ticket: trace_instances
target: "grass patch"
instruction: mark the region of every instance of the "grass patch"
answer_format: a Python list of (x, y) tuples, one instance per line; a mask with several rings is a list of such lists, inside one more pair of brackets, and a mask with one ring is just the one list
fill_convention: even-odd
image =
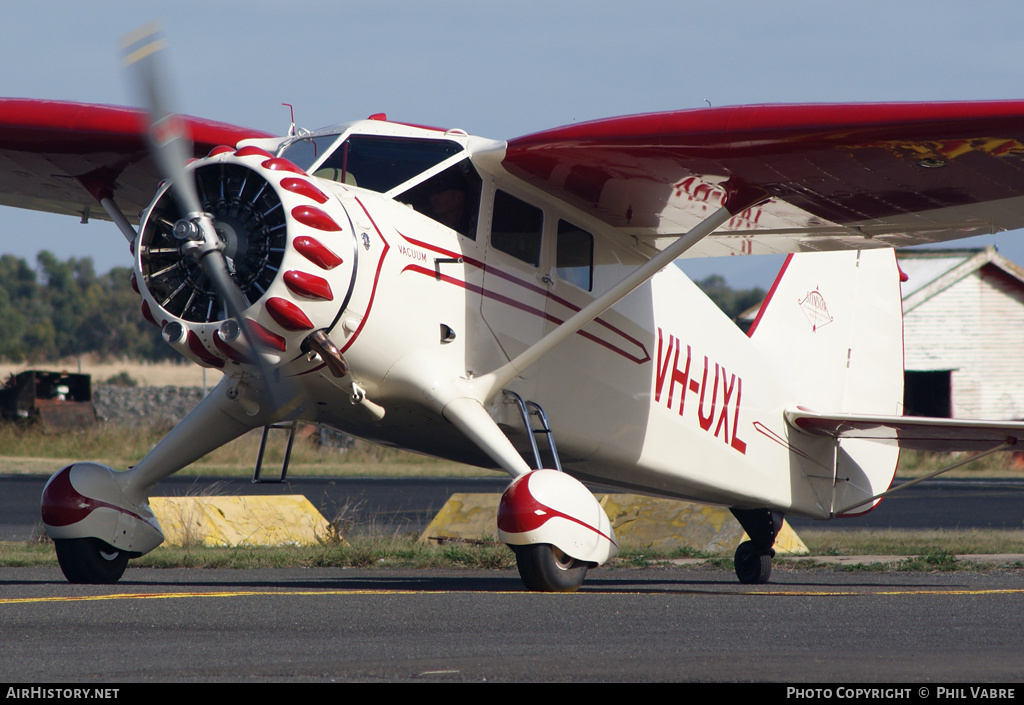
[[(301, 547), (205, 547), (198, 545), (182, 547), (161, 546), (145, 556), (131, 561), (132, 566), (156, 568), (223, 568), (246, 569), (312, 567), (493, 569), (515, 569), (514, 553), (505, 545), (492, 541), (419, 542), (417, 534), (400, 532), (389, 533), (349, 527), (332, 535), (318, 545)], [(985, 566), (957, 560), (957, 554), (1024, 554), (1024, 531), (958, 531), (954, 532), (880, 531), (816, 531), (801, 536), (811, 551), (812, 557), (778, 557), (777, 562), (798, 567), (823, 567), (827, 565), (814, 561), (814, 555), (881, 555), (906, 557), (898, 562), (829, 567), (835, 570), (945, 571), (1024, 567), (1017, 561)], [(652, 568), (678, 558), (702, 558), (708, 566), (732, 572), (732, 554), (709, 554), (689, 549), (662, 550), (627, 546), (607, 567), (630, 568)], [(0, 542), (0, 567), (57, 567), (51, 542), (45, 536), (33, 542)]]
[(900, 565), (901, 570), (916, 571), (944, 571), (957, 570), (959, 566), (959, 562), (955, 554), (943, 549), (933, 549), (923, 555), (914, 556), (903, 561)]
[[(408, 534), (353, 535), (344, 541), (333, 541), (314, 546), (268, 547), (264, 546), (214, 547), (193, 546), (177, 547), (162, 545), (146, 555), (131, 561), (130, 566), (156, 568), (220, 568), (243, 569), (317, 567), (377, 567), (423, 569), (428, 568), (515, 569), (515, 560), (512, 551), (503, 544), (490, 543), (441, 544), (419, 542), (417, 536)], [(57, 567), (56, 555), (50, 542), (0, 542), (0, 567)]]
[[(998, 478), (1024, 478), (1024, 455), (1013, 452), (995, 453), (939, 476), (945, 478)], [(929, 453), (902, 449), (897, 469), (897, 478), (913, 478), (923, 476), (949, 466), (971, 456), (973, 453)]]
[(688, 547), (680, 547), (668, 550), (662, 550), (647, 546), (632, 546), (627, 544), (620, 547), (620, 552), (615, 560), (615, 564), (621, 567), (643, 568), (661, 564), (674, 559), (687, 559), (692, 558), (708, 560), (714, 560), (716, 555)]
[(825, 556), (864, 555), (919, 556), (941, 551), (954, 555), (961, 554), (1024, 554), (1024, 530), (969, 530), (947, 531), (854, 530), (850, 531), (824, 530), (802, 530), (799, 535), (812, 555)]
[(57, 566), (56, 558), (52, 544), (48, 541), (34, 541), (32, 542), (0, 542), (0, 566), (7, 567), (42, 567)]

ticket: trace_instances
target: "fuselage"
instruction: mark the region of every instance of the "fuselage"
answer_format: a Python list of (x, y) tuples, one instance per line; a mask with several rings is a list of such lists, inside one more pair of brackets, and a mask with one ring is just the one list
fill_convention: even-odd
[[(297, 417), (379, 443), (488, 467), (495, 463), (443, 418), (444, 405), (475, 379), (507, 363), (650, 257), (651, 252), (589, 216), (509, 175), (501, 166), (504, 144), (466, 135), (370, 120), (291, 139), (253, 142), (249, 154), (210, 157), (231, 163), (206, 169), (211, 193), (221, 184), (228, 195), (208, 196), (234, 225), (226, 235), (237, 252), (253, 246), (243, 231), (290, 230), (276, 246), (284, 255), (265, 252), (248, 264), (250, 317), (273, 338), (258, 351), (227, 340), (215, 302), (168, 314), (171, 299), (154, 294), (159, 279), (153, 226), (145, 229), (138, 259), (144, 297), (172, 345), (199, 363), (224, 368), (227, 386), (254, 374), (253, 354), (301, 389), (302, 402), (281, 410), (255, 401), (247, 415), (255, 427), (270, 418)], [(832, 472), (815, 459), (825, 442), (790, 432), (782, 411), (795, 400), (748, 339), (678, 268), (669, 266), (530, 367), (506, 387), (545, 409), (565, 469), (578, 477), (636, 491), (738, 506), (770, 507), (815, 516), (828, 516), (829, 500), (805, 476)], [(251, 226), (231, 206), (230, 190), (254, 189), (240, 168), (252, 162), (266, 165), (266, 178), (281, 194)], [(488, 412), (522, 451), (530, 445), (517, 407), (500, 395), (486, 402)], [(303, 341), (311, 329), (324, 329), (351, 370), (341, 377)], [(285, 162), (295, 164), (326, 201), (278, 178)], [(290, 211), (287, 227), (269, 223), (276, 211)], [(330, 222), (310, 216), (304, 198)], [(295, 218), (307, 231), (293, 233)]]

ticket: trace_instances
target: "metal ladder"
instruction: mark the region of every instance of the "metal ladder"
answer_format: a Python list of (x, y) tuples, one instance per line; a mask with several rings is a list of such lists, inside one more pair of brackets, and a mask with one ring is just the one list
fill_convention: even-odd
[[(282, 424), (271, 424), (264, 427), (260, 446), (252, 480), (253, 484), (269, 484), (274, 483), (281, 484), (285, 482), (287, 470), (297, 427), (297, 421)], [(288, 431), (287, 444), (279, 478), (275, 479), (265, 479), (260, 477), (265, 450), (268, 440), (270, 429), (280, 429)]]
[[(543, 409), (535, 402), (523, 400), (520, 395), (509, 390), (503, 390), (504, 395), (513, 401), (518, 409), (532, 446), (535, 462), (535, 469), (544, 469), (543, 463), (536, 438), (538, 434), (546, 437), (549, 450), (554, 462), (555, 470), (562, 472), (562, 468), (550, 425)], [(539, 422), (539, 428), (534, 428), (533, 417), (537, 418)]]

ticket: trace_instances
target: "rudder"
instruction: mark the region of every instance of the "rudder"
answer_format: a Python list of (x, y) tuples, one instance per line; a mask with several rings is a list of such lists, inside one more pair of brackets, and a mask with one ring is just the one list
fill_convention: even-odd
[[(903, 398), (903, 352), (901, 278), (893, 249), (880, 249), (791, 255), (780, 272), (750, 331), (751, 341), (777, 372), (781, 380), (790, 390), (796, 405), (824, 413), (901, 414)], [(842, 508), (885, 491), (892, 481), (899, 450), (895, 443), (848, 439), (836, 444), (834, 463), (835, 472), (832, 508)], [(862, 513), (875, 505), (870, 502), (847, 513)]]

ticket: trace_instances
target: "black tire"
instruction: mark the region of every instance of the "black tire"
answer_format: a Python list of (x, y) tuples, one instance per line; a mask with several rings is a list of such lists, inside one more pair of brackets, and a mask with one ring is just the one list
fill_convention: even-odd
[(775, 550), (765, 550), (757, 547), (752, 541), (743, 541), (737, 549), (734, 558), (734, 565), (737, 577), (742, 584), (761, 584), (769, 582), (772, 568), (772, 559)]
[(574, 592), (579, 589), (585, 578), (589, 567), (587, 563), (571, 558), (550, 544), (537, 544), (533, 545), (512, 546), (515, 555), (520, 576), (527, 589), (532, 591), (547, 592)]
[(95, 538), (81, 538), (77, 539), (54, 539), (57, 558), (62, 571), (69, 582), (79, 584), (109, 584), (116, 583), (124, 573), (129, 559), (128, 552), (114, 548), (105, 542)]

